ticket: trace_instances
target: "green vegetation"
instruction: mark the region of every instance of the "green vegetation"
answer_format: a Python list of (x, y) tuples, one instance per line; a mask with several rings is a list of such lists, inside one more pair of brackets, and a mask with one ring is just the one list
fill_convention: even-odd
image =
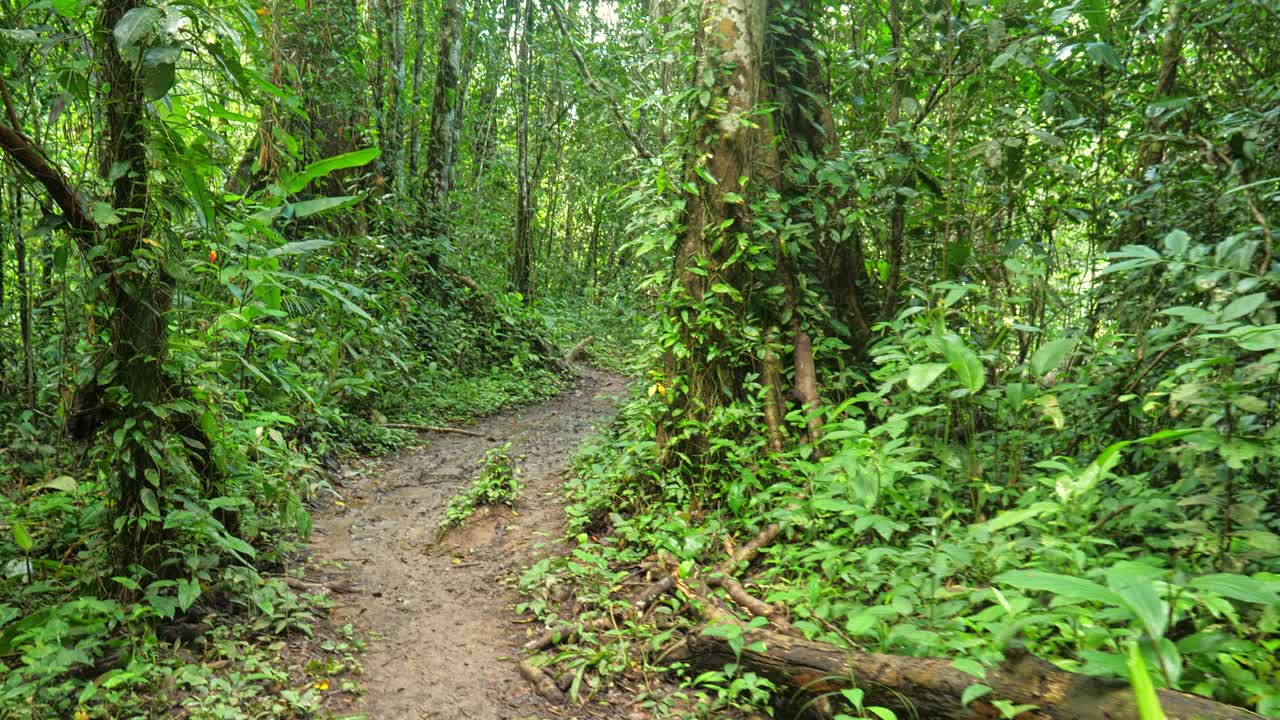
[[(311, 664), (287, 658), (287, 637), (320, 629), (327, 600), (290, 589), (299, 554), (343, 458), (401, 448), (416, 436), (388, 425), (439, 425), (554, 396), (566, 383), (565, 355), (585, 341), (582, 359), (638, 380), (612, 425), (582, 448), (566, 488), (572, 551), (525, 572), (523, 610), (559, 628), (533, 658), (582, 702), (610, 688), (639, 693), (658, 716), (908, 717), (942, 695), (893, 686), (845, 650), (882, 653), (898, 664), (945, 657), (968, 687), (945, 701), (1009, 719), (1053, 701), (1022, 698), (1000, 672), (1028, 653), (1124, 693), (1133, 717), (1187, 720), (1168, 688), (1280, 718), (1280, 138), (1280, 11), (1263, 0), (877, 0), (415, 1), (4, 0), (0, 14), (0, 717), (314, 717), (331, 678), (359, 671), (360, 628), (338, 630)], [(512, 501), (519, 485), (506, 448), (497, 448), (443, 520), (456, 525), (479, 503)], [(836, 658), (821, 687), (794, 687), (758, 659), (793, 641)], [(636, 578), (665, 585), (635, 608)]]
[(521, 486), (518, 477), (518, 472), (508, 454), (510, 443), (488, 450), (481, 464), (481, 470), (468, 487), (451, 499), (440, 522), (441, 528), (453, 527), (461, 524), (471, 517), (476, 510), (483, 506), (503, 504), (513, 508)]

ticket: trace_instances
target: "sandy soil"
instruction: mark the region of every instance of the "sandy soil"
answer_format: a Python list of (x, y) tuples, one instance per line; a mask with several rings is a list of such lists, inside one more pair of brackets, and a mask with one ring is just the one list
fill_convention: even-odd
[[(533, 561), (551, 551), (563, 528), (562, 480), (576, 448), (592, 429), (608, 419), (625, 388), (623, 379), (586, 367), (572, 386), (550, 401), (486, 418), (467, 428), (485, 437), (431, 434), (426, 445), (392, 459), (346, 470), (336, 485), (341, 503), (317, 514), (306, 578), (346, 589), (335, 596), (334, 624), (351, 623), (372, 637), (365, 660), (364, 694), (325, 704), (336, 715), (365, 714), (369, 720), (498, 720), (568, 716), (574, 710), (549, 707), (518, 674), (513, 661), (530, 625), (518, 623), (512, 608), (518, 600), (508, 581)], [(473, 479), (486, 450), (509, 441), (524, 486), (515, 510), (484, 509), (463, 526), (442, 536), (437, 525), (450, 498)]]

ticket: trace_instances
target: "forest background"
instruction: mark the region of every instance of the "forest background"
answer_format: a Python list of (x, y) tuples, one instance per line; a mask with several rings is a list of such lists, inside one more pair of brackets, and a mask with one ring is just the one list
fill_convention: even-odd
[[(554, 394), (564, 380), (563, 354), (590, 335), (589, 360), (638, 379), (614, 426), (585, 446), (567, 489), (575, 556), (541, 563), (523, 577), (531, 610), (551, 622), (557, 583), (598, 589), (575, 613), (585, 624), (623, 603), (607, 591), (622, 569), (657, 556), (686, 576), (718, 561), (725, 540), (779, 527), (748, 585), (808, 639), (908, 656), (945, 656), (975, 674), (973, 702), (992, 690), (979, 681), (1014, 639), (1068, 670), (1133, 679), (1135, 659), (1153, 681), (1280, 717), (1279, 265), (1273, 228), (1280, 191), (1280, 11), (1269, 0), (874, 0), (856, 1), (295, 0), (281, 1), (3, 0), (0, 4), (0, 349), (0, 716), (140, 713), (167, 687), (217, 705), (203, 660), (173, 650), (185, 624), (215, 614), (231, 619), (228, 642), (307, 627), (311, 604), (275, 576), (310, 530), (310, 506), (343, 456), (394, 449), (414, 439), (393, 422), (441, 424)], [(579, 669), (573, 695), (623, 679), (636, 657), (665, 671), (662, 655), (642, 648), (673, 630), (637, 621), (621, 634), (583, 633), (542, 659)], [(706, 715), (769, 704), (778, 683), (734, 668), (686, 678)], [(273, 712), (307, 714), (315, 699), (294, 691)], [(859, 693), (832, 700), (865, 716)], [(721, 633), (740, 655), (748, 634)], [(1008, 718), (1026, 710), (997, 699)]]

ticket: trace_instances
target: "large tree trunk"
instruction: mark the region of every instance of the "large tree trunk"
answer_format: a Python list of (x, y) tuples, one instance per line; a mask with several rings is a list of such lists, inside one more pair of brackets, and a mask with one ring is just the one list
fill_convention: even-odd
[(122, 568), (134, 563), (155, 570), (162, 560), (157, 542), (162, 535), (162, 522), (143, 520), (151, 497), (163, 513), (165, 478), (170, 472), (155, 461), (153, 452), (163, 437), (163, 425), (152, 410), (167, 400), (168, 383), (162, 366), (168, 350), (167, 315), (171, 302), (172, 281), (165, 268), (161, 249), (142, 242), (150, 233), (148, 213), (149, 172), (146, 161), (143, 88), (134, 67), (117, 52), (111, 30), (129, 10), (140, 6), (139, 0), (104, 0), (97, 30), (99, 56), (102, 60), (103, 82), (110, 88), (102, 104), (106, 126), (101, 157), (102, 173), (113, 173), (111, 204), (124, 221), (105, 229), (107, 245), (120, 264), (112, 273), (110, 284), (114, 301), (110, 326), (114, 370), (113, 383), (124, 391), (115, 415), (124, 437), (116, 464), (118, 496), (114, 508), (118, 533), (118, 562)]
[[(864, 690), (864, 705), (888, 707), (900, 716), (960, 720), (993, 720), (1002, 716), (990, 701), (998, 699), (1037, 706), (1030, 716), (1051, 720), (1139, 720), (1132, 690), (1127, 682), (1066, 672), (1023, 651), (1007, 651), (1005, 662), (994, 668), (981, 680), (955, 667), (950, 660), (847, 651), (832, 645), (800, 639), (768, 630), (747, 631), (740, 656), (735, 653), (725, 638), (693, 633), (687, 640), (689, 658), (696, 667), (719, 669), (730, 663), (801, 695), (801, 704), (816, 696), (856, 687)], [(1261, 715), (1194, 695), (1168, 690), (1159, 690), (1158, 697), (1168, 720), (1263, 720)], [(990, 687), (993, 692), (966, 705), (960, 703), (966, 688), (980, 682)]]
[[(745, 312), (742, 302), (732, 293), (717, 293), (712, 308), (705, 302), (712, 287), (722, 284), (741, 291), (752, 279), (743, 264), (728, 261), (755, 230), (751, 218), (751, 201), (770, 185), (765, 169), (774, 166), (769, 140), (760, 118), (748, 119), (764, 99), (761, 71), (766, 22), (766, 0), (702, 0), (695, 45), (699, 58), (695, 78), (714, 77), (709, 99), (692, 102), (693, 150), (686, 158), (685, 180), (699, 191), (689, 194), (674, 257), (667, 312), (679, 325), (680, 347), (666, 350), (663, 366), (668, 383), (669, 410), (657, 433), (664, 463), (697, 461), (707, 448), (704, 432), (671, 433), (680, 424), (707, 421), (721, 403), (741, 394), (739, 379), (745, 359), (726, 352), (724, 330), (733, 331)], [(703, 313), (715, 312), (716, 321), (704, 322)]]

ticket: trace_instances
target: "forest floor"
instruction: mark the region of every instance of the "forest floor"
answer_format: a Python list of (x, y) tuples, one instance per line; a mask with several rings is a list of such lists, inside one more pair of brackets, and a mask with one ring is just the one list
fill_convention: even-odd
[[(609, 419), (627, 384), (622, 378), (591, 368), (582, 368), (571, 387), (548, 401), (491, 416), (466, 427), (482, 436), (431, 434), (426, 445), (385, 460), (370, 460), (344, 470), (334, 484), (338, 497), (317, 515), (304, 581), (332, 589), (335, 607), (313, 639), (289, 649), (293, 661), (303, 660), (340, 626), (352, 624), (356, 635), (369, 638), (358, 692), (334, 688), (325, 694), (324, 709), (334, 717), (365, 717), (371, 720), (497, 720), (567, 716), (564, 709), (548, 706), (518, 673), (519, 647), (534, 626), (513, 612), (518, 599), (513, 580), (531, 563), (559, 549), (564, 523), (562, 483), (576, 449), (592, 429)], [(449, 500), (472, 481), (487, 450), (507, 442), (523, 485), (514, 510), (501, 506), (483, 507), (464, 524), (442, 534), (438, 525)]]

